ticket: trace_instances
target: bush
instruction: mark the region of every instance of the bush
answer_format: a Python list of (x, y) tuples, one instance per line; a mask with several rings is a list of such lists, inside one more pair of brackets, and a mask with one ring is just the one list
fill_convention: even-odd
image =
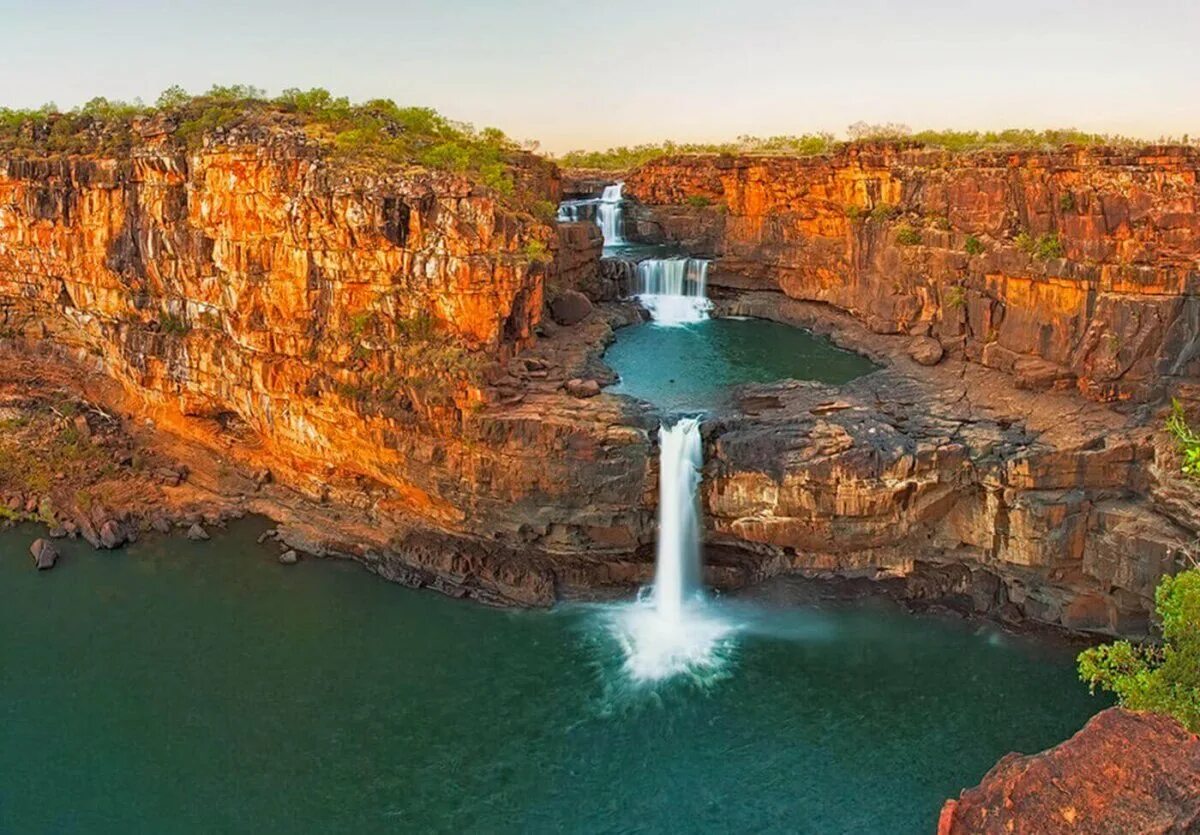
[(964, 245), (964, 249), (967, 254), (972, 256), (980, 254), (984, 252), (985, 248), (981, 241), (975, 235), (968, 235)]
[(1063, 244), (1056, 234), (1050, 233), (1034, 238), (1028, 232), (1020, 232), (1013, 241), (1019, 250), (1039, 259), (1043, 259), (1063, 257), (1065, 252)]
[(845, 207), (845, 215), (852, 221), (859, 221), (866, 213), (864, 208), (856, 204), (850, 204)]
[(890, 219), (899, 213), (898, 207), (885, 203), (879, 203), (871, 211), (870, 216), (872, 220), (879, 221), (885, 221)]
[(1155, 592), (1156, 609), (1162, 622), (1162, 645), (1142, 644), (1120, 641), (1086, 650), (1078, 658), (1079, 675), (1093, 691), (1098, 688), (1114, 693), (1121, 705), (1133, 710), (1157, 712), (1173, 716), (1192, 732), (1200, 731), (1200, 569), (1192, 568), (1172, 577), (1164, 577)]
[(943, 296), (943, 302), (945, 306), (953, 309), (963, 307), (966, 302), (966, 292), (961, 286), (953, 285), (945, 289)]
[(731, 154), (810, 156), (829, 152), (839, 146), (830, 133), (809, 134), (766, 137), (740, 136), (736, 141), (721, 143), (677, 143), (669, 141), (635, 146), (620, 146), (601, 151), (575, 150), (561, 156), (556, 160), (563, 167), (611, 170), (623, 170), (638, 167), (661, 157), (691, 154)]
[(1075, 210), (1076, 206), (1074, 195), (1068, 192), (1061, 195), (1059, 199), (1059, 207), (1064, 212), (1071, 212)]
[(1182, 472), (1194, 478), (1200, 479), (1200, 436), (1195, 433), (1188, 424), (1184, 415), (1182, 406), (1178, 400), (1173, 399), (1171, 412), (1166, 423), (1167, 430), (1174, 438), (1183, 460), (1181, 466)]
[(916, 230), (906, 225), (899, 228), (896, 235), (896, 242), (901, 245), (908, 246), (920, 244), (922, 239), (920, 233)]
[(685, 201), (687, 205), (693, 208), (701, 208), (708, 207), (712, 203), (711, 199), (706, 196), (697, 194), (688, 196)]
[(523, 252), (527, 260), (531, 263), (546, 263), (553, 259), (544, 242), (537, 240), (529, 240), (524, 247)]

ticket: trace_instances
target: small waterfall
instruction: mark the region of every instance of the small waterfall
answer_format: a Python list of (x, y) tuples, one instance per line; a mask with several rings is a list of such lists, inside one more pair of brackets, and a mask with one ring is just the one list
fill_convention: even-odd
[(661, 618), (674, 623), (681, 621), (684, 606), (699, 589), (700, 541), (698, 493), (702, 463), (702, 450), (699, 418), (683, 418), (670, 427), (660, 426), (660, 474), (659, 533), (657, 545), (655, 580), (653, 590), (654, 604)]
[(707, 273), (709, 262), (703, 259), (678, 257), (645, 259), (637, 264), (637, 284), (635, 294), (654, 320), (664, 325), (675, 325), (693, 323), (707, 319), (711, 305), (706, 294)]
[(605, 187), (596, 208), (596, 217), (602, 231), (605, 247), (624, 243), (622, 231), (623, 227), (623, 183), (616, 183)]

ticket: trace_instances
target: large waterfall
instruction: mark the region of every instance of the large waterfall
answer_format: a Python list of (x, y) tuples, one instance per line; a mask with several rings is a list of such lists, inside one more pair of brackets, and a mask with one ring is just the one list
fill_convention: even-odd
[(683, 257), (646, 259), (636, 264), (637, 284), (635, 292), (643, 306), (648, 310), (655, 321), (665, 325), (677, 325), (697, 322), (707, 319), (711, 304), (706, 295), (707, 273), (709, 264), (707, 260)]
[(698, 501), (698, 491), (702, 461), (702, 447), (699, 418), (683, 418), (670, 427), (663, 425), (659, 429), (660, 445), (659, 528), (653, 596), (655, 608), (665, 621), (679, 622), (684, 606), (697, 594), (699, 587), (700, 543)]
[(655, 682), (686, 673), (701, 682), (722, 670), (735, 626), (719, 615), (705, 598), (700, 581), (701, 555), (701, 519), (699, 507), (699, 488), (701, 483), (702, 445), (699, 418), (681, 418), (672, 425), (660, 426), (660, 475), (659, 526), (654, 584), (647, 594), (631, 605), (617, 609), (613, 630), (624, 651), (626, 672), (634, 682)]

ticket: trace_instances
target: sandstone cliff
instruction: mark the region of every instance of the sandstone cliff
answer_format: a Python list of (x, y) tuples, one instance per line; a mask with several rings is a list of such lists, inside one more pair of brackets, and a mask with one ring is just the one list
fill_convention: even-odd
[[(124, 156), (16, 154), (0, 160), (0, 331), (8, 344), (48, 358), (51, 351), (122, 385), (123, 406), (182, 436), (219, 444), (236, 461), (255, 461), (316, 503), (333, 502), (377, 528), (385, 549), (404, 554), (412, 538), (434, 531), (501, 550), (564, 553), (631, 551), (645, 534), (646, 433), (625, 423), (620, 406), (605, 402), (581, 409), (550, 387), (540, 407), (502, 395), (520, 384), (502, 363), (533, 342), (547, 281), (580, 282), (594, 266), (591, 239), (560, 241), (551, 226), (463, 176), (412, 166), (365, 170), (332, 161), (300, 131), (277, 131), (209, 140), (198, 150), (184, 151), (151, 130)], [(534, 157), (517, 159), (516, 176), (546, 204), (558, 200), (557, 171)], [(531, 596), (530, 603), (554, 599), (553, 582), (545, 579)], [(537, 378), (537, 371), (523, 366), (516, 376)]]
[(672, 240), (717, 258), (709, 284), (780, 290), (791, 298), (821, 302), (851, 312), (878, 333), (932, 334), (949, 350), (1011, 374), (1027, 387), (1075, 387), (1094, 400), (1150, 399), (1200, 372), (1200, 268), (1200, 151), (1184, 147), (957, 153), (900, 145), (865, 145), (815, 157), (687, 156), (656, 160), (627, 175), (625, 193), (651, 210), (636, 213), (630, 233), (647, 240)]

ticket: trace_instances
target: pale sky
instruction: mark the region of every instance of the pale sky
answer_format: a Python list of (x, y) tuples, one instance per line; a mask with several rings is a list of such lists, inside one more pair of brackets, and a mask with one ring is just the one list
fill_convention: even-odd
[(500, 127), (516, 139), (536, 139), (550, 152), (661, 140), (700, 141), (823, 130), (841, 134), (851, 122), (902, 122), (918, 128), (1070, 127), (1143, 136), (1200, 134), (1200, 0), (1095, 0), (954, 2), (862, 0), (556, 0), (444, 0), (435, 3), (406, 0), (160, 0), (0, 0), (0, 106), (33, 107), (51, 100), (66, 109), (97, 95), (150, 101), (174, 82), (196, 93), (214, 84), (250, 83), (276, 94), (281, 88), (321, 86), (356, 100), (375, 97), (435, 107), (451, 118)]

